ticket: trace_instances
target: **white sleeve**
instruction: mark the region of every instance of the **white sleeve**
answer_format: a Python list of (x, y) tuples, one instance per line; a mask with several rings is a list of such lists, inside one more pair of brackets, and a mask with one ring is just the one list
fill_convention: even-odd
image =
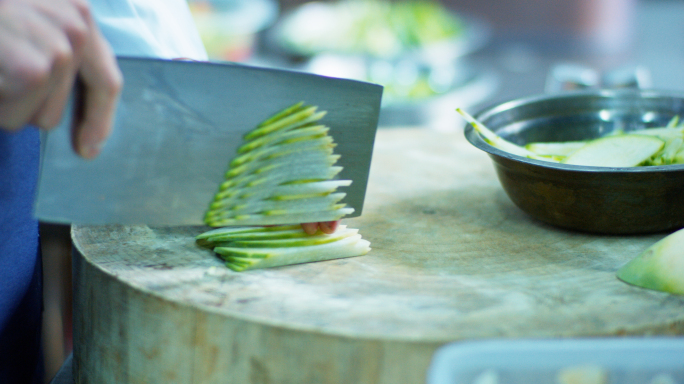
[(207, 54), (194, 23), (185, 0), (91, 0), (91, 9), (101, 31), (112, 47), (116, 55), (121, 56), (154, 57), (170, 59), (179, 58), (186, 58), (203, 61), (207, 61)]

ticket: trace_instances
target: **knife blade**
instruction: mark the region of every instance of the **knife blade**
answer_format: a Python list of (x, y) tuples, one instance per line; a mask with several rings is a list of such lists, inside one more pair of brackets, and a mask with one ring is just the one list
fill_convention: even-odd
[(362, 212), (382, 94), (382, 86), (351, 80), (326, 77), (300, 72), (227, 63), (192, 62), (157, 59), (119, 57), (118, 63), (125, 79), (111, 135), (97, 158), (89, 161), (78, 157), (71, 148), (70, 137), (75, 99), (71, 100), (58, 127), (43, 135), (41, 165), (35, 208), (35, 216), (43, 222), (99, 225), (104, 224), (201, 225), (203, 217), (244, 134), (276, 112), (301, 100), (328, 112), (321, 122), (330, 127), (330, 134), (338, 145), (334, 151), (340, 155), (337, 165), (344, 167), (338, 178), (353, 180), (352, 185), (339, 190), (348, 194), (342, 202), (355, 209), (354, 217)]

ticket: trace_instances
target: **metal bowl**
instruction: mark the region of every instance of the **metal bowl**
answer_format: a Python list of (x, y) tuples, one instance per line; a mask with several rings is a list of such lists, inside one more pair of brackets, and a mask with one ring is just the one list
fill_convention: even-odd
[[(465, 134), (468, 141), (491, 156), (501, 184), (512, 201), (521, 209), (538, 220), (564, 228), (600, 234), (639, 234), (666, 231), (684, 227), (684, 165), (619, 168), (567, 165), (529, 159), (502, 151), (486, 143), (471, 126), (467, 124)], [(514, 143), (544, 142), (581, 140), (599, 137), (618, 129), (629, 131), (650, 127), (665, 126), (674, 115), (684, 118), (684, 93), (621, 89), (581, 91), (531, 97), (507, 102), (481, 111), (475, 117), (493, 131)]]

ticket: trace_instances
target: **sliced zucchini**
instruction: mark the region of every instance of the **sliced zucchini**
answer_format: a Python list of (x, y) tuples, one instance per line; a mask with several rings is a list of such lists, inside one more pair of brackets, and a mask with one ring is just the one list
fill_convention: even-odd
[(477, 131), (484, 141), (497, 148), (512, 154), (534, 159), (568, 164), (605, 167), (654, 166), (676, 164), (684, 164), (684, 125), (679, 125), (679, 115), (674, 116), (665, 127), (642, 129), (628, 132), (618, 129), (598, 139), (585, 141), (555, 142), (535, 142), (520, 146), (506, 140), (495, 133), (460, 108), (456, 109)]
[(663, 140), (653, 136), (629, 134), (614, 136), (607, 136), (592, 141), (565, 158), (562, 162), (567, 164), (593, 166), (616, 167), (632, 167), (637, 166), (647, 161), (659, 151), (663, 148), (664, 144)]
[(252, 227), (226, 228), (211, 230), (197, 236), (197, 241), (202, 245), (212, 248), (216, 254), (225, 260), (228, 267), (236, 271), (279, 266), (365, 255), (370, 251), (370, 243), (362, 238), (357, 229), (351, 229), (341, 224), (337, 231), (332, 234), (325, 234), (320, 231), (313, 235), (306, 234), (300, 226)]
[(300, 225), (283, 225), (279, 226), (259, 227), (229, 227), (219, 228), (207, 231), (197, 236), (196, 239), (204, 239), (209, 240), (214, 237), (228, 236), (242, 234), (268, 233), (273, 232), (280, 232), (290, 230), (301, 230)]
[(337, 221), (354, 210), (338, 203), (346, 195), (336, 192), (337, 188), (350, 185), (351, 180), (334, 180), (342, 168), (335, 165), (340, 157), (333, 152), (335, 145), (327, 127), (319, 122), (326, 115), (314, 106), (298, 103), (277, 113), (258, 125), (255, 129), (244, 135), (245, 141), (237, 150), (237, 157), (230, 162), (225, 177), (207, 211), (204, 220), (209, 226), (293, 224), (302, 222)]
[(327, 243), (288, 247), (262, 248), (216, 247), (215, 251), (225, 260), (228, 267), (236, 271), (242, 271), (252, 269), (273, 267), (296, 264), (365, 255), (370, 251), (370, 243), (362, 238), (360, 234)]
[(586, 141), (570, 141), (568, 142), (539, 142), (529, 143), (525, 145), (526, 149), (541, 156), (550, 156), (565, 157), (571, 154), (586, 145)]
[(540, 156), (533, 152), (523, 147), (508, 141), (498, 135), (489, 129), (469, 114), (458, 107), (456, 110), (466, 121), (472, 125), (474, 129), (478, 132), (487, 143), (497, 148), (512, 154), (528, 158), (556, 162), (558, 162), (552, 158)]

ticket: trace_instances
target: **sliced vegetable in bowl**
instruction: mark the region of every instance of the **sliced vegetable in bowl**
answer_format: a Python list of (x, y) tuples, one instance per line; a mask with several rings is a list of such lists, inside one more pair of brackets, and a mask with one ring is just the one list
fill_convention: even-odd
[(616, 167), (632, 167), (641, 165), (653, 158), (662, 149), (664, 145), (663, 141), (655, 137), (643, 135), (627, 134), (604, 137), (589, 141), (584, 145), (561, 160), (561, 162), (567, 164), (591, 166)]
[(457, 112), (463, 116), (483, 138), (487, 143), (499, 149), (512, 154), (532, 159), (575, 165), (606, 167), (623, 167), (652, 166), (676, 164), (684, 164), (684, 125), (677, 125), (680, 118), (676, 115), (666, 127), (651, 128), (627, 132), (618, 132), (599, 138), (582, 141), (558, 142), (536, 142), (528, 143), (523, 146), (511, 142), (499, 136), (466, 112), (457, 107)]
[[(669, 137), (655, 137), (666, 143), (659, 152), (639, 166), (589, 166), (563, 163), (564, 159), (578, 149), (578, 142), (628, 134), (651, 136), (668, 132), (675, 137), (684, 129), (673, 116), (684, 116), (684, 93), (627, 89), (592, 89), (530, 96), (497, 104), (479, 111), (475, 118), (493, 133), (515, 146), (523, 148), (542, 158), (532, 158), (513, 154), (492, 145), (470, 124), (466, 125), (463, 132), (466, 140), (489, 156), (504, 191), (515, 205), (535, 219), (563, 228), (592, 233), (611, 234), (644, 234), (675, 230), (684, 227), (684, 200), (680, 197), (684, 187), (684, 165), (674, 160), (671, 165), (649, 166), (667, 162), (677, 144), (676, 140), (668, 145)], [(534, 152), (539, 146), (546, 152)], [(560, 148), (564, 153), (550, 151)]]
[(460, 108), (455, 109), (466, 121), (472, 125), (474, 129), (478, 132), (487, 143), (506, 152), (520, 156), (533, 159), (555, 161), (552, 156), (547, 158), (545, 155), (539, 155), (523, 147), (508, 141), (487, 128), (485, 125), (478, 121), (472, 116)]

